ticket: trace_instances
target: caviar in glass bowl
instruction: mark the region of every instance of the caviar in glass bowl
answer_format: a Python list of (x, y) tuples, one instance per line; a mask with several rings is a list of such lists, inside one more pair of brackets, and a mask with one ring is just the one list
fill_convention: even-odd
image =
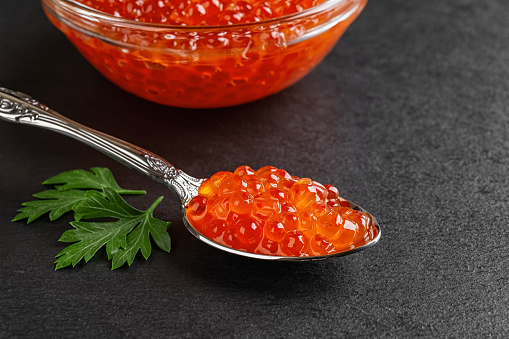
[(247, 166), (241, 166), (233, 172), (218, 172), (201, 184), (198, 195), (191, 199), (186, 208), (186, 217), (190, 224), (204, 236), (213, 241), (227, 247), (256, 254), (285, 257), (322, 257), (355, 250), (376, 241), (379, 231), (369, 214), (354, 208), (348, 201), (340, 197), (336, 187), (329, 185), (323, 185), (308, 178), (301, 178), (291, 175), (286, 171), (269, 165), (256, 171)]
[(144, 98), (165, 105), (190, 108), (210, 108), (232, 106), (256, 100), (275, 93), (293, 84), (313, 69), (326, 55), (366, 5), (367, 0), (302, 0), (298, 1), (264, 0), (249, 1), (215, 0), (79, 0), (42, 0), (45, 12), (54, 25), (63, 32), (87, 60), (107, 78), (125, 90)]

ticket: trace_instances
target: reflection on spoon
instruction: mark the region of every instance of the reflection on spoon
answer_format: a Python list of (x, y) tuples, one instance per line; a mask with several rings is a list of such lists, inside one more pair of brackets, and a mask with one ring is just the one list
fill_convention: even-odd
[[(309, 252), (265, 251), (240, 244), (217, 243), (204, 235), (207, 231), (205, 226), (215, 221), (211, 219), (205, 219), (201, 222), (197, 222), (196, 213), (200, 206), (195, 204), (201, 199), (214, 197), (207, 190), (214, 189), (214, 185), (218, 185), (216, 178), (226, 172), (220, 172), (208, 179), (198, 179), (190, 176), (180, 170), (175, 169), (168, 161), (144, 149), (75, 122), (61, 115), (25, 94), (0, 87), (0, 119), (8, 121), (41, 127), (69, 136), (94, 148), (133, 169), (165, 185), (177, 194), (180, 200), (183, 221), (187, 229), (196, 237), (209, 245), (234, 254), (261, 259), (272, 260), (303, 261), (318, 260), (347, 255), (364, 249), (376, 243), (380, 238), (381, 234), (379, 225), (373, 216), (353, 203), (337, 197), (329, 205), (339, 204), (346, 208), (360, 218), (364, 232), (363, 236), (354, 238), (345, 247), (338, 246), (333, 250), (320, 238), (317, 242), (330, 249), (323, 252), (310, 250)], [(291, 185), (297, 187), (297, 183), (315, 187), (311, 191), (321, 191), (323, 186), (310, 180), (287, 176), (285, 171), (279, 173), (288, 180), (287, 194), (290, 198)], [(293, 198), (286, 212), (292, 213), (309, 211), (308, 203), (301, 209), (292, 210), (299, 202)], [(322, 200), (315, 199), (313, 208), (328, 208), (318, 205), (329, 202), (329, 191), (318, 193), (323, 195)], [(230, 185), (230, 189), (239, 193), (248, 191), (242, 189), (243, 185), (241, 176), (237, 176), (240, 180), (233, 178), (240, 186)], [(278, 169), (268, 166), (258, 170), (270, 175)], [(356, 227), (349, 223), (343, 223), (343, 232)], [(272, 190), (275, 199), (284, 199), (280, 192)], [(282, 214), (281, 209), (274, 209), (272, 214)], [(254, 231), (247, 226), (240, 233)], [(259, 208), (257, 212), (264, 214), (268, 209)], [(285, 241), (294, 243), (298, 237), (293, 238)], [(298, 231), (310, 231), (301, 227), (292, 234)], [(268, 187), (267, 192), (272, 188), (278, 189), (277, 183), (275, 187)], [(252, 172), (245, 175), (264, 174)], [(248, 172), (252, 170), (247, 167), (242, 167)], [(229, 193), (221, 190), (220, 194)], [(263, 222), (271, 221), (266, 218)]]

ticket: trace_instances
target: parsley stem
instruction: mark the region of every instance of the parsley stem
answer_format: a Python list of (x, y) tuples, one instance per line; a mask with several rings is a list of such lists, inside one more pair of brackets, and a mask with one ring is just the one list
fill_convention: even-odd
[(122, 195), (122, 194), (127, 195), (145, 195), (146, 193), (146, 191), (144, 190), (126, 190), (120, 189), (122, 190), (116, 190), (116, 192)]
[(148, 214), (149, 212), (151, 216), (152, 215), (154, 210), (164, 198), (164, 196), (160, 196), (147, 210)]

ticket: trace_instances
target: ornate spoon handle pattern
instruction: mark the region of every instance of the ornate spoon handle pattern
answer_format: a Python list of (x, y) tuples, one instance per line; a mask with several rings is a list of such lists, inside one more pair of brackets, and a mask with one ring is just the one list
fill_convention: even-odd
[(57, 113), (26, 94), (0, 87), (0, 119), (12, 122), (31, 125), (52, 130), (70, 137), (86, 144), (94, 148), (133, 169), (155, 180), (164, 184), (178, 195), (183, 206), (194, 196), (198, 194), (198, 189), (203, 180), (192, 177), (177, 169), (163, 158), (151, 152), (119, 139), (80, 124)]

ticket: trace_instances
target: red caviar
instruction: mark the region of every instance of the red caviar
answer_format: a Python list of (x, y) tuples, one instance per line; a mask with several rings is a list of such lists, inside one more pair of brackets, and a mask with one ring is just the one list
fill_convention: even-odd
[(47, 16), (71, 41), (87, 60), (97, 68), (105, 77), (122, 88), (143, 98), (166, 105), (193, 108), (207, 108), (231, 106), (253, 101), (275, 93), (293, 84), (313, 69), (325, 56), (366, 5), (367, 0), (346, 0), (301, 17), (269, 21), (292, 13), (298, 13), (324, 2), (326, 0), (78, 0), (81, 4), (107, 14), (139, 22), (104, 17), (95, 12), (88, 12), (79, 7), (70, 12), (69, 7), (77, 6), (67, 3), (61, 8), (59, 4), (63, 0), (43, 0)]
[(240, 24), (254, 22), (280, 17), (299, 12), (317, 5), (326, 0), (197, 0), (81, 0), (77, 1), (87, 6), (115, 16), (137, 21), (172, 25), (191, 26), (212, 26)]
[(349, 202), (341, 198), (338, 191), (334, 186), (321, 184), (310, 179), (292, 176), (284, 170), (269, 166), (264, 167), (256, 171), (247, 166), (241, 166), (233, 172), (219, 172), (203, 182), (199, 189), (199, 194), (191, 200), (187, 206), (187, 219), (203, 235), (216, 242), (232, 248), (259, 254), (283, 256), (295, 256), (299, 257), (327, 255), (352, 249), (367, 244), (376, 238), (378, 232), (369, 215), (352, 208)]

